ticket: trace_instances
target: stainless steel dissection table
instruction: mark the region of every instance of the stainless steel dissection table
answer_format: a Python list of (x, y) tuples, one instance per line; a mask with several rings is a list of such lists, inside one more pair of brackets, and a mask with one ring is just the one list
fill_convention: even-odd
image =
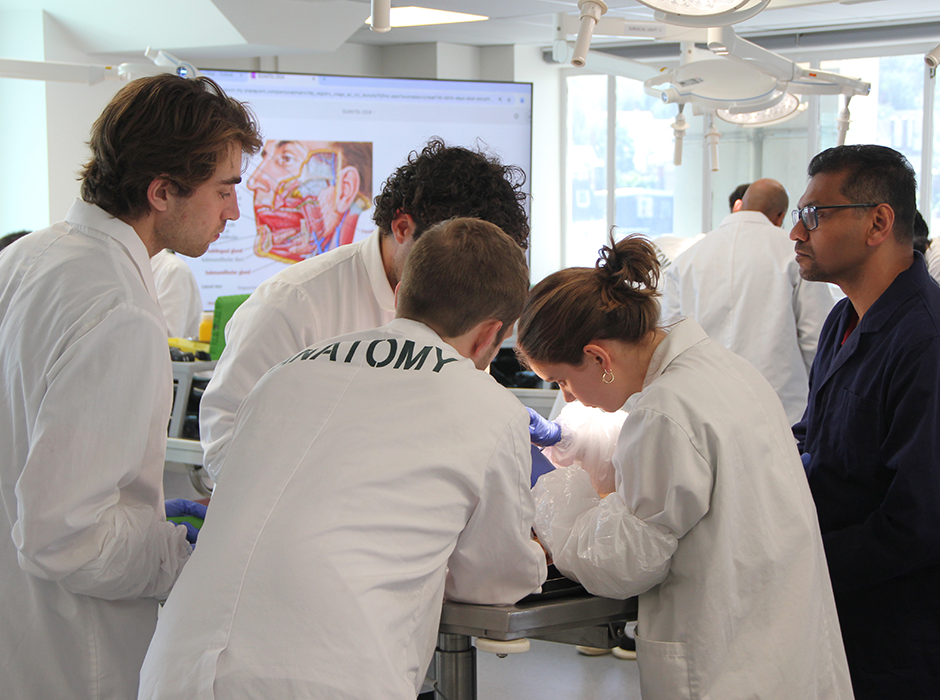
[(571, 595), (544, 600), (534, 597), (510, 606), (488, 606), (445, 602), (442, 610), (437, 649), (429, 674), (435, 688), (435, 700), (476, 700), (476, 651), (470, 637), (481, 637), (493, 640), (508, 641), (526, 638), (604, 648), (615, 646), (626, 622), (636, 620), (637, 599), (618, 600), (596, 597), (581, 591)]

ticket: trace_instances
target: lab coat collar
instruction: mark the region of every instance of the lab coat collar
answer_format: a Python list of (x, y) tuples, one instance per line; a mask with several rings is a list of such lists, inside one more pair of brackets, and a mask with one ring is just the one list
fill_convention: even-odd
[[(869, 309), (856, 328), (838, 351), (827, 373), (820, 386), (824, 385), (856, 351), (863, 334), (880, 332), (883, 328), (896, 313), (901, 305), (926, 285), (933, 282), (928, 272), (923, 255), (914, 250), (914, 261), (908, 269), (900, 273)], [(849, 324), (856, 316), (850, 301), (847, 297), (837, 305), (833, 313), (839, 314), (836, 337), (840, 339), (844, 337)]]
[(923, 255), (914, 250), (914, 260), (910, 267), (899, 274), (880, 297), (874, 302), (859, 324), (859, 330), (863, 333), (880, 331), (901, 305), (932, 279), (929, 275)]
[(721, 227), (744, 223), (754, 223), (767, 225), (772, 223), (762, 212), (756, 211), (750, 211), (738, 210), (740, 211), (731, 213), (725, 216), (720, 225)]
[[(666, 336), (653, 353), (643, 385), (644, 390), (652, 384), (665, 370), (673, 360), (689, 348), (709, 338), (698, 323), (690, 318), (684, 318), (677, 323), (664, 329)], [(635, 402), (642, 392), (630, 397), (622, 409), (629, 412), (631, 405)]]
[(70, 208), (65, 219), (68, 224), (88, 235), (99, 237), (103, 234), (113, 239), (124, 248), (135, 265), (150, 296), (157, 302), (157, 295), (148, 251), (136, 231), (129, 225), (95, 205), (76, 199)]
[(395, 298), (394, 291), (389, 284), (382, 258), (380, 241), (382, 234), (380, 229), (376, 228), (363, 243), (361, 253), (373, 293), (383, 311), (395, 311)]

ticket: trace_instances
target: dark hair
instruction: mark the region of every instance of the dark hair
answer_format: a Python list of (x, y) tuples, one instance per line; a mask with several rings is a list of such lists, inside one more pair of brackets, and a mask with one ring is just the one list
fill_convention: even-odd
[(17, 240), (31, 232), (28, 230), (21, 230), (7, 234), (0, 238), (0, 250), (2, 250)]
[(423, 322), (445, 337), (458, 337), (484, 320), (497, 319), (503, 323), (503, 335), (508, 333), (521, 312), (529, 287), (528, 269), (522, 249), (497, 226), (479, 219), (457, 218), (433, 225), (415, 242), (405, 263), (397, 296), (397, 316)]
[(81, 195), (85, 201), (99, 206), (113, 216), (136, 218), (148, 213), (147, 189), (154, 178), (162, 177), (171, 182), (182, 196), (188, 196), (200, 185), (210, 179), (231, 146), (236, 145), (243, 154), (253, 154), (260, 149), (262, 142), (254, 117), (246, 105), (226, 96), (222, 89), (209, 78), (184, 79), (172, 74), (161, 74), (132, 81), (118, 92), (93, 125), (89, 146), (93, 154), (81, 172)]
[(418, 238), (430, 225), (455, 217), (469, 217), (482, 219), (498, 226), (524, 249), (528, 246), (529, 227), (525, 209), (526, 195), (522, 188), (526, 179), (523, 170), (513, 165), (503, 165), (494, 157), (461, 147), (447, 146), (443, 140), (434, 137), (419, 153), (411, 151), (406, 163), (397, 169), (384, 183), (381, 193), (376, 196), (373, 218), (378, 228), (385, 233), (390, 232), (392, 222), (399, 213), (407, 213), (415, 222), (414, 238)]
[(735, 188), (729, 197), (729, 209), (733, 210), (735, 204), (738, 200), (743, 199), (744, 195), (751, 183), (744, 183)]
[(569, 268), (552, 274), (535, 286), (525, 304), (517, 329), (517, 345), (523, 358), (540, 363), (582, 365), (584, 346), (597, 339), (612, 339), (630, 343), (638, 343), (656, 329), (660, 313), (657, 288), (660, 268), (654, 246), (640, 234), (632, 234), (615, 243), (611, 237), (609, 245), (602, 248), (595, 268)]
[(809, 164), (808, 173), (810, 178), (822, 173), (847, 173), (840, 192), (852, 203), (887, 203), (894, 212), (894, 234), (897, 241), (911, 241), (913, 237), (913, 225), (916, 208), (916, 177), (913, 169), (905, 157), (893, 149), (876, 145), (850, 145), (831, 148), (816, 155)]
[(913, 248), (924, 254), (930, 246), (931, 242), (929, 238), (929, 228), (925, 220), (919, 210), (915, 210), (913, 226)]

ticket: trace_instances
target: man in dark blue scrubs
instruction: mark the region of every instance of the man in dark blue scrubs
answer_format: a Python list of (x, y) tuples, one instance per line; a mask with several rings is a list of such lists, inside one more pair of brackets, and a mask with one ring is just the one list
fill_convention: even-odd
[(794, 428), (817, 508), (856, 698), (940, 698), (940, 287), (929, 277), (923, 257), (912, 248), (916, 185), (913, 169), (900, 153), (877, 145), (834, 147), (815, 156), (809, 167), (810, 182), (798, 205), (791, 234), (802, 278), (837, 283), (848, 297), (837, 304), (824, 324), (811, 374), (808, 406), (802, 420)]

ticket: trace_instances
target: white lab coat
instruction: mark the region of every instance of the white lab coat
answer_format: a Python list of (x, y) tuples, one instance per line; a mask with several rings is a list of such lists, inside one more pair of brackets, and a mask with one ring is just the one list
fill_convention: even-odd
[(545, 576), (545, 555), (529, 534), (535, 512), (529, 487), (530, 459), (528, 416), (517, 399), (420, 323), (399, 318), (387, 326), (332, 339), (269, 372), (241, 405), (222, 480), (215, 491), (194, 556), (165, 605), (141, 675), (141, 699), (339, 698), (415, 700), (433, 653), (443, 597), (477, 603), (509, 604), (539, 588)]
[(617, 491), (600, 501), (585, 473), (577, 468), (560, 469), (543, 476), (536, 485), (536, 530), (560, 570), (576, 577), (591, 593), (618, 598), (639, 595), (637, 650), (643, 700), (677, 700), (681, 698), (815, 700), (853, 697), (815, 508), (785, 414), (772, 389), (748, 363), (711, 341), (693, 320), (684, 320), (673, 328), (655, 352), (643, 389), (623, 407), (629, 412), (616, 448)]
[(377, 229), (363, 242), (349, 244), (286, 268), (265, 282), (238, 308), (225, 329), (226, 345), (200, 403), (200, 437), (205, 453), (205, 466), (210, 476), (217, 481), (232, 433), (235, 414), (241, 402), (267, 370), (292, 355), (326, 338), (385, 325), (394, 318), (395, 299), (383, 266), (379, 241), (381, 234)]
[(791, 425), (802, 417), (808, 394), (808, 378), (822, 325), (835, 302), (826, 283), (802, 281), (787, 232), (775, 226), (760, 212), (740, 211), (726, 216), (720, 226), (676, 258), (665, 272), (661, 317), (665, 323), (678, 316), (694, 318), (711, 338), (752, 363), (771, 384), (783, 404)]
[(0, 695), (5, 700), (130, 698), (135, 695), (139, 670), (157, 619), (157, 596), (166, 595), (191, 551), (183, 529), (164, 520), (162, 478), (172, 382), (164, 320), (156, 301), (147, 251), (133, 229), (92, 205), (76, 201), (64, 222), (31, 234), (0, 257), (0, 372), (4, 388), (0, 402), (0, 483), (5, 531), (0, 539)]
[(935, 241), (928, 248), (924, 256), (928, 268), (928, 272), (933, 279), (939, 283), (940, 283), (940, 242)]
[(202, 301), (198, 283), (189, 265), (172, 251), (166, 249), (160, 251), (151, 258), (154, 282), (159, 304), (165, 316), (169, 337), (188, 338), (198, 338), (202, 312)]

